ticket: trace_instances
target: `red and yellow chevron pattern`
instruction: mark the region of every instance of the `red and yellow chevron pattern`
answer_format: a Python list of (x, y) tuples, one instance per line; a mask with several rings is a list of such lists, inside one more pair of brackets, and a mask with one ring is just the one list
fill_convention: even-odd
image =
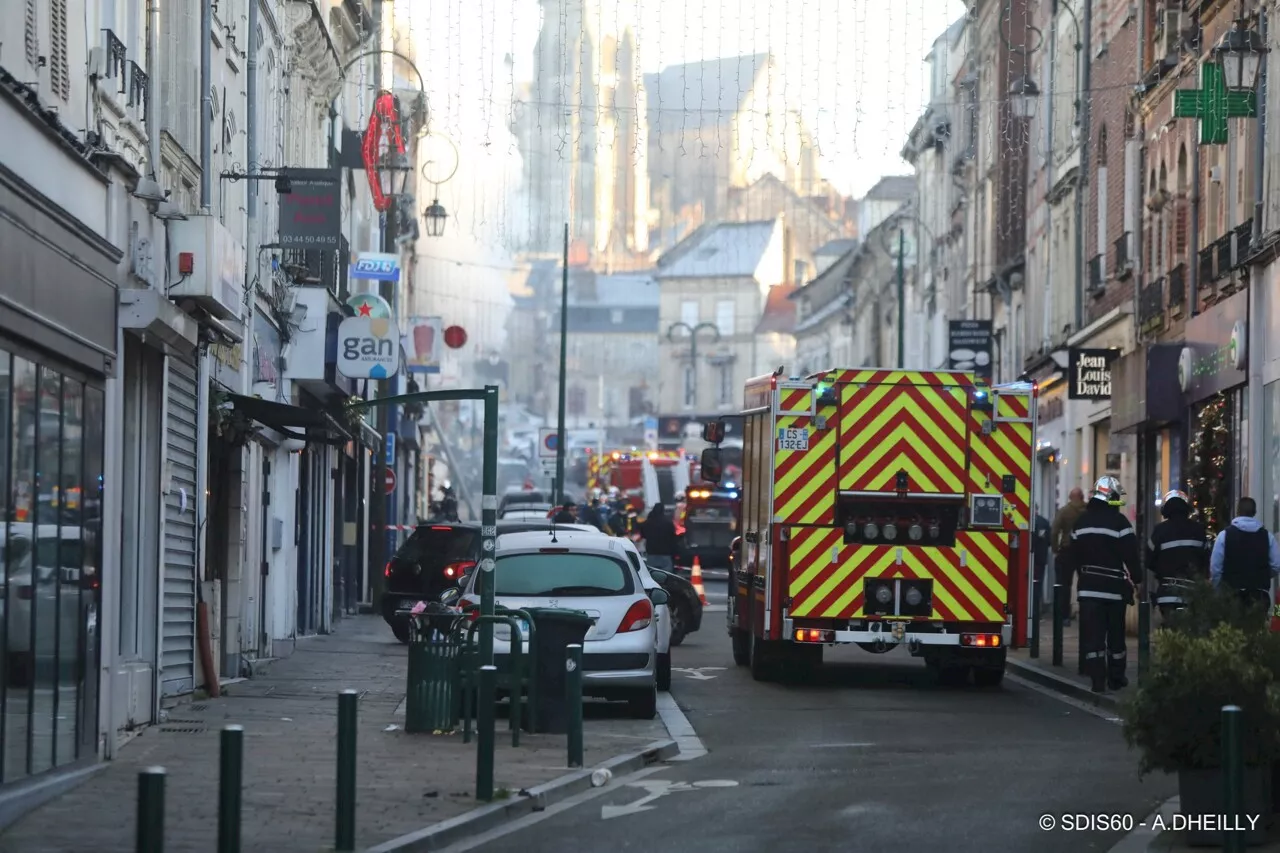
[(845, 545), (840, 529), (790, 527), (788, 592), (791, 602), (789, 612), (792, 617), (845, 619), (863, 617), (862, 579), (898, 577), (933, 580), (933, 620), (952, 622), (1004, 622), (1007, 599), (1009, 553), (1009, 534), (999, 531), (970, 531), (958, 533), (954, 547)]
[(970, 435), (969, 472), (972, 494), (1001, 494), (1003, 477), (1011, 474), (1015, 479), (1015, 492), (1005, 495), (1006, 529), (1028, 530), (1031, 515), (1032, 445), (1033, 424), (1029, 421), (1007, 421), (1000, 418), (1030, 418), (1032, 392), (1028, 390), (1025, 394), (996, 393), (996, 410), (999, 415), (994, 421), (989, 435), (983, 435), (983, 425), (993, 417), (990, 411), (973, 410), (969, 413), (971, 426)]
[[(844, 371), (856, 375), (885, 376), (888, 381), (878, 384), (842, 384), (840, 410), (841, 454), (839, 469), (839, 490), (895, 494), (897, 472), (905, 470), (909, 479), (908, 493), (962, 495), (967, 488), (965, 449), (968, 443), (968, 391), (956, 382), (956, 377), (968, 374), (868, 371), (860, 373)], [(923, 376), (940, 376), (952, 380), (944, 384), (929, 385), (918, 380)]]
[(810, 377), (826, 383), (885, 385), (910, 384), (915, 385), (973, 387), (973, 375), (967, 372), (953, 371), (908, 371), (865, 369), (850, 370), (838, 369)]
[[(774, 516), (776, 521), (788, 524), (834, 525), (836, 494), (833, 482), (837, 431), (829, 423), (825, 429), (818, 430), (814, 419), (807, 416), (778, 415), (775, 422), (777, 431), (772, 438), (775, 445)], [(810, 411), (814, 402), (812, 389), (785, 389), (779, 390), (779, 411)], [(807, 449), (783, 449), (779, 440), (782, 431), (787, 429), (808, 430)]]

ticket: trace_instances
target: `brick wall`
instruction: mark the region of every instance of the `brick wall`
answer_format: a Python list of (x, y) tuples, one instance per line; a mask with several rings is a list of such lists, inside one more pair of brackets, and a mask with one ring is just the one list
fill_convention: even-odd
[[(1117, 280), (1115, 242), (1124, 233), (1125, 187), (1125, 141), (1131, 121), (1127, 119), (1131, 86), (1137, 75), (1136, 62), (1138, 35), (1136, 18), (1125, 23), (1130, 4), (1096, 4), (1096, 12), (1110, 6), (1106, 19), (1094, 21), (1093, 50), (1095, 54), (1091, 68), (1089, 177), (1085, 225), (1086, 259), (1102, 254), (1104, 289), (1100, 295), (1086, 295), (1086, 322), (1091, 322), (1118, 306), (1133, 301), (1133, 279)], [(1098, 244), (1098, 224), (1100, 195), (1100, 161), (1104, 156), (1106, 167), (1106, 243)], [(1135, 254), (1139, 243), (1136, 237), (1130, 237), (1130, 253)], [(1103, 43), (1107, 47), (1101, 56), (1095, 55)]]

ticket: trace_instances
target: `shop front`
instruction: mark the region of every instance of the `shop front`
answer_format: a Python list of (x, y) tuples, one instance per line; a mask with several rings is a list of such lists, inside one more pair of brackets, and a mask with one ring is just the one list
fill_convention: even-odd
[(104, 499), (109, 493), (104, 472), (107, 380), (117, 369), (117, 275), (123, 253), (107, 239), (108, 181), (49, 124), (53, 121), (2, 89), (0, 93), (0, 124), (6, 131), (0, 150), (0, 543), (0, 586), (5, 592), (0, 614), (0, 823), (39, 789), (49, 792), (48, 773), (96, 760), (100, 738), (99, 703), (101, 580), (108, 561), (114, 574), (115, 559), (104, 553)]
[(1135, 481), (1132, 491), (1141, 532), (1145, 537), (1159, 520), (1158, 508), (1162, 497), (1168, 490), (1182, 487), (1184, 415), (1181, 389), (1178, 383), (1177, 367), (1183, 347), (1182, 343), (1157, 343), (1136, 351), (1118, 360), (1112, 372), (1113, 391), (1111, 423), (1113, 435), (1133, 435), (1136, 446)]
[(1245, 491), (1250, 444), (1246, 426), (1248, 414), (1247, 371), (1248, 291), (1242, 291), (1210, 307), (1186, 323), (1185, 342), (1177, 361), (1176, 374), (1186, 411), (1184, 486), (1210, 532), (1215, 533), (1231, 521), (1234, 501)]
[(1065, 502), (1065, 493), (1061, 493), (1059, 471), (1065, 437), (1065, 408), (1067, 398), (1065, 376), (1066, 352), (1061, 350), (1046, 356), (1030, 368), (1020, 379), (1035, 383), (1037, 388), (1036, 463), (1035, 491), (1033, 499), (1037, 513), (1051, 520), (1059, 506)]

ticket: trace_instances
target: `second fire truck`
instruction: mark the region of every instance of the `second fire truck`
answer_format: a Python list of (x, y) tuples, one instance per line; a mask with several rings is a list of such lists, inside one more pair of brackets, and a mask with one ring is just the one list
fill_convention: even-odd
[[(947, 682), (973, 677), (979, 685), (994, 686), (1003, 679), (1007, 647), (1024, 643), (1027, 631), (1033, 446), (1036, 426), (1036, 388), (1028, 384), (987, 387), (966, 372), (835, 369), (801, 379), (764, 376), (749, 381), (745, 393), (741, 538), (729, 587), (728, 625), (735, 661), (761, 680), (820, 661), (826, 645), (855, 644), (874, 654), (903, 649), (923, 660)], [(720, 459), (711, 447), (702, 462), (704, 479), (713, 480)], [(706, 427), (710, 442), (724, 435), (720, 424)]]

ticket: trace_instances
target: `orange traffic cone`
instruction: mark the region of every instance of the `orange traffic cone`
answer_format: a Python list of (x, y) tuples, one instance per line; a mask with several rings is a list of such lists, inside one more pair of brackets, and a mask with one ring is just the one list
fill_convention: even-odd
[(699, 597), (700, 601), (703, 606), (708, 606), (709, 603), (706, 596), (703, 580), (702, 570), (699, 557), (695, 556), (691, 572), (691, 581)]

